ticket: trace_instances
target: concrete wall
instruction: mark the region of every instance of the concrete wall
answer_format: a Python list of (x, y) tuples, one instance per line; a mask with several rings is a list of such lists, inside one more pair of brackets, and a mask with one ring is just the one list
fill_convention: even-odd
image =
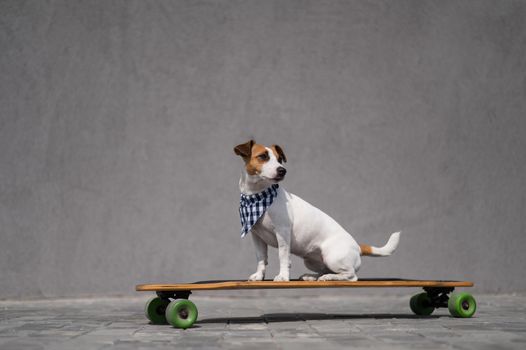
[[(384, 259), (366, 258), (359, 276), (474, 279), (480, 291), (503, 292), (526, 291), (524, 275), (526, 239), (526, 1), (24, 1), (0, 1), (0, 298), (98, 294), (132, 294), (135, 283), (246, 277), (256, 269), (252, 240), (239, 238), (238, 188), (241, 160), (232, 153), (233, 146), (254, 137), (257, 142), (282, 144), (289, 161), (285, 187), (332, 215), (361, 242), (381, 245), (392, 231), (403, 230), (401, 245), (394, 256)], [(277, 251), (271, 250), (269, 277), (277, 273)], [(301, 261), (293, 259), (293, 277), (306, 271)]]

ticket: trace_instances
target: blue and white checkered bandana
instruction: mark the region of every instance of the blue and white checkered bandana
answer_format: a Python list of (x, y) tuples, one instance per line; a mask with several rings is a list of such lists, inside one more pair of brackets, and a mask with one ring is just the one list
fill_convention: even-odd
[(272, 204), (274, 199), (277, 195), (278, 184), (274, 184), (262, 192), (250, 195), (241, 194), (239, 211), (241, 224), (241, 237), (244, 237), (249, 232), (252, 227), (265, 212), (268, 207)]

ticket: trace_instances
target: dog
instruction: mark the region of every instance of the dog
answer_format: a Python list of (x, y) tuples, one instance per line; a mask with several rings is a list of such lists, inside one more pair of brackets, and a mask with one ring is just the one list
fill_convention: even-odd
[(390, 256), (399, 244), (400, 232), (392, 233), (384, 247), (376, 247), (364, 244), (358, 244), (352, 236), (330, 216), (299, 197), (288, 192), (278, 184), (284, 179), (287, 172), (283, 165), (287, 160), (283, 150), (279, 145), (266, 146), (250, 141), (234, 146), (234, 153), (243, 158), (244, 166), (238, 185), (241, 193), (240, 210), (242, 226), (242, 235), (251, 233), (256, 253), (257, 265), (256, 272), (249, 276), (248, 281), (262, 281), (265, 277), (268, 246), (278, 249), (280, 269), (278, 275), (274, 277), (274, 281), (290, 281), (290, 253), (303, 258), (306, 268), (315, 273), (301, 275), (300, 280), (315, 281), (330, 281), (335, 280), (358, 281), (357, 272), (361, 265), (361, 256)]

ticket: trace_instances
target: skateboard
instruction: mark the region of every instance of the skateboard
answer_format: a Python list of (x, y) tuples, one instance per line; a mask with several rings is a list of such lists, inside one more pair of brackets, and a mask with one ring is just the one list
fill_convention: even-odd
[(145, 314), (152, 324), (170, 324), (176, 328), (186, 329), (192, 326), (197, 319), (198, 313), (197, 308), (194, 303), (188, 300), (192, 291), (213, 290), (271, 289), (308, 288), (347, 288), (388, 287), (416, 287), (423, 288), (424, 292), (419, 293), (411, 297), (409, 304), (410, 308), (416, 315), (425, 316), (429, 315), (437, 308), (448, 308), (450, 313), (453, 317), (464, 318), (472, 317), (476, 310), (476, 302), (474, 297), (466, 292), (453, 292), (456, 287), (472, 287), (474, 283), (467, 281), (421, 280), (393, 279), (361, 279), (357, 281), (311, 281), (293, 280), (285, 282), (276, 282), (269, 280), (257, 281), (231, 280), (202, 281), (191, 283), (167, 284), (141, 284), (136, 286), (136, 291), (146, 291), (155, 292), (157, 295), (148, 300), (145, 307)]

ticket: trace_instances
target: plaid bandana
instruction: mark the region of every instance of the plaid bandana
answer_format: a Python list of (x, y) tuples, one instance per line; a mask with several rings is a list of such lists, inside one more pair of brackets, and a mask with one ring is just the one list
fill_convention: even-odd
[(277, 195), (278, 184), (274, 184), (262, 192), (250, 195), (241, 194), (239, 211), (241, 224), (241, 237), (244, 237), (249, 232), (252, 227), (265, 212), (268, 207), (272, 204), (274, 199)]

